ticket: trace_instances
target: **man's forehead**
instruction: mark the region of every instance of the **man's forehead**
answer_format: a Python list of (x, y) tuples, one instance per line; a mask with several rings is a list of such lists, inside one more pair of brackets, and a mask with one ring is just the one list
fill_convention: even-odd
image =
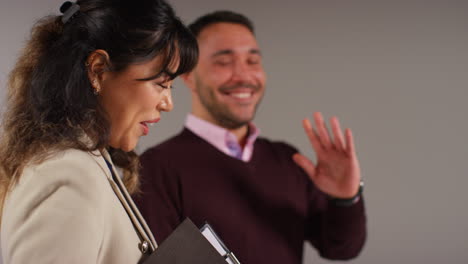
[(207, 53), (211, 55), (221, 52), (228, 53), (258, 53), (259, 48), (255, 37), (249, 29), (243, 25), (228, 23), (217, 23), (207, 27), (201, 31), (198, 37), (199, 48), (201, 53)]

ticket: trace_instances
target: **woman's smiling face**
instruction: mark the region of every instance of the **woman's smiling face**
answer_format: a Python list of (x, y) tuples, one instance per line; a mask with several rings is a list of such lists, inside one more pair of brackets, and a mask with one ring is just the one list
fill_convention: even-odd
[[(101, 89), (99, 94), (100, 102), (107, 113), (111, 123), (109, 145), (114, 148), (121, 149), (127, 152), (133, 150), (136, 146), (140, 137), (147, 134), (149, 130), (148, 125), (159, 121), (162, 111), (168, 112), (172, 110), (173, 106), (171, 95), (171, 89), (172, 81), (170, 77), (167, 73), (163, 72), (156, 78), (149, 80), (144, 80), (161, 71), (163, 56), (158, 56), (150, 61), (130, 65), (122, 71), (118, 72), (106, 71), (101, 74), (99, 85)], [(176, 69), (178, 65), (174, 65), (171, 70)]]

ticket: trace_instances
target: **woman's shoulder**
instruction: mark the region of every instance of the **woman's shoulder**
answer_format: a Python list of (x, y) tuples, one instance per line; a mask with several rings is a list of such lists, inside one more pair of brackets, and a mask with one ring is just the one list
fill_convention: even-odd
[(69, 150), (57, 152), (48, 157), (41, 163), (33, 165), (28, 165), (23, 171), (18, 181), (10, 191), (5, 202), (4, 215), (7, 218), (23, 214), (25, 215), (39, 207), (49, 208), (50, 207), (59, 207), (56, 205), (66, 201), (72, 204), (92, 205), (95, 209), (102, 206), (102, 192), (103, 186), (108, 185), (108, 181), (101, 167), (95, 159), (93, 153), (89, 153), (85, 151), (69, 149)]
[(48, 154), (42, 161), (28, 165), (24, 170), (31, 170), (37, 172), (53, 169), (62, 168), (69, 170), (93, 170), (100, 167), (99, 164), (99, 159), (102, 159), (102, 156), (99, 151), (90, 152), (82, 150), (76, 149), (67, 149), (65, 150), (58, 151)]
[(19, 184), (26, 184), (27, 181), (30, 184), (35, 182), (41, 185), (48, 182), (53, 182), (60, 185), (63, 184), (80, 184), (86, 182), (90, 185), (91, 181), (98, 185), (98, 181), (96, 181), (96, 175), (99, 174), (101, 175), (105, 173), (105, 168), (99, 163), (104, 163), (105, 161), (100, 162), (100, 159), (103, 159), (99, 151), (91, 152), (75, 149), (67, 149), (48, 155), (44, 160), (39, 163), (33, 164), (26, 166), (19, 180)]
[[(26, 166), (18, 182), (10, 191), (5, 201), (3, 213), (1, 231), (2, 243), (9, 245), (20, 244), (25, 248), (35, 252), (45, 244), (60, 243), (65, 253), (57, 254), (57, 256), (70, 259), (76, 248), (76, 241), (87, 241), (86, 245), (80, 244), (80, 247), (86, 246), (86, 252), (94, 252), (101, 240), (104, 223), (103, 217), (106, 207), (104, 198), (107, 193), (102, 188), (108, 183), (92, 153), (71, 149), (64, 151), (57, 152), (49, 156), (42, 163)], [(14, 254), (17, 247), (7, 246), (2, 249), (7, 259), (15, 257), (23, 257)], [(54, 255), (54, 252), (43, 253), (39, 258), (39, 262), (49, 262), (40, 258), (47, 258), (48, 254)], [(35, 239), (31, 239), (31, 234), (30, 230), (34, 230)], [(84, 256), (76, 253), (76, 259)], [(24, 261), (15, 261), (19, 263)]]

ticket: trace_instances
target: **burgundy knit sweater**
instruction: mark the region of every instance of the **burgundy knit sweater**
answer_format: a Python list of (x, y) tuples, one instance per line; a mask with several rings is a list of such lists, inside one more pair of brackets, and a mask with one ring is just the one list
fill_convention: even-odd
[(276, 263), (281, 264), (298, 264), (302, 262), (303, 241), (309, 240), (321, 256), (330, 259), (348, 259), (357, 256), (364, 245), (366, 234), (366, 223), (363, 200), (349, 207), (338, 207), (330, 204), (326, 196), (317, 189), (302, 170), (293, 161), (291, 157), (297, 151), (287, 144), (275, 142), (262, 138), (256, 140), (251, 161), (247, 163), (224, 154), (211, 145), (185, 128), (180, 134), (157, 146), (146, 151), (141, 157), (142, 192), (135, 197), (135, 201), (159, 244), (187, 217), (191, 218), (199, 227), (206, 221), (211, 224), (228, 248), (232, 250), (242, 264)]

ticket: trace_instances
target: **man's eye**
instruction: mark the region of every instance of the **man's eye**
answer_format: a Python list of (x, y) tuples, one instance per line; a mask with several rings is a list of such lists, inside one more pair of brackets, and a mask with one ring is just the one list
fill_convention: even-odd
[(224, 66), (231, 64), (231, 61), (227, 60), (218, 60), (220, 61), (215, 61), (216, 66), (217, 65)]
[(249, 58), (247, 62), (249, 63), (247, 64), (253, 64), (251, 65), (258, 64), (261, 62), (261, 59), (257, 57), (252, 57), (254, 58)]

